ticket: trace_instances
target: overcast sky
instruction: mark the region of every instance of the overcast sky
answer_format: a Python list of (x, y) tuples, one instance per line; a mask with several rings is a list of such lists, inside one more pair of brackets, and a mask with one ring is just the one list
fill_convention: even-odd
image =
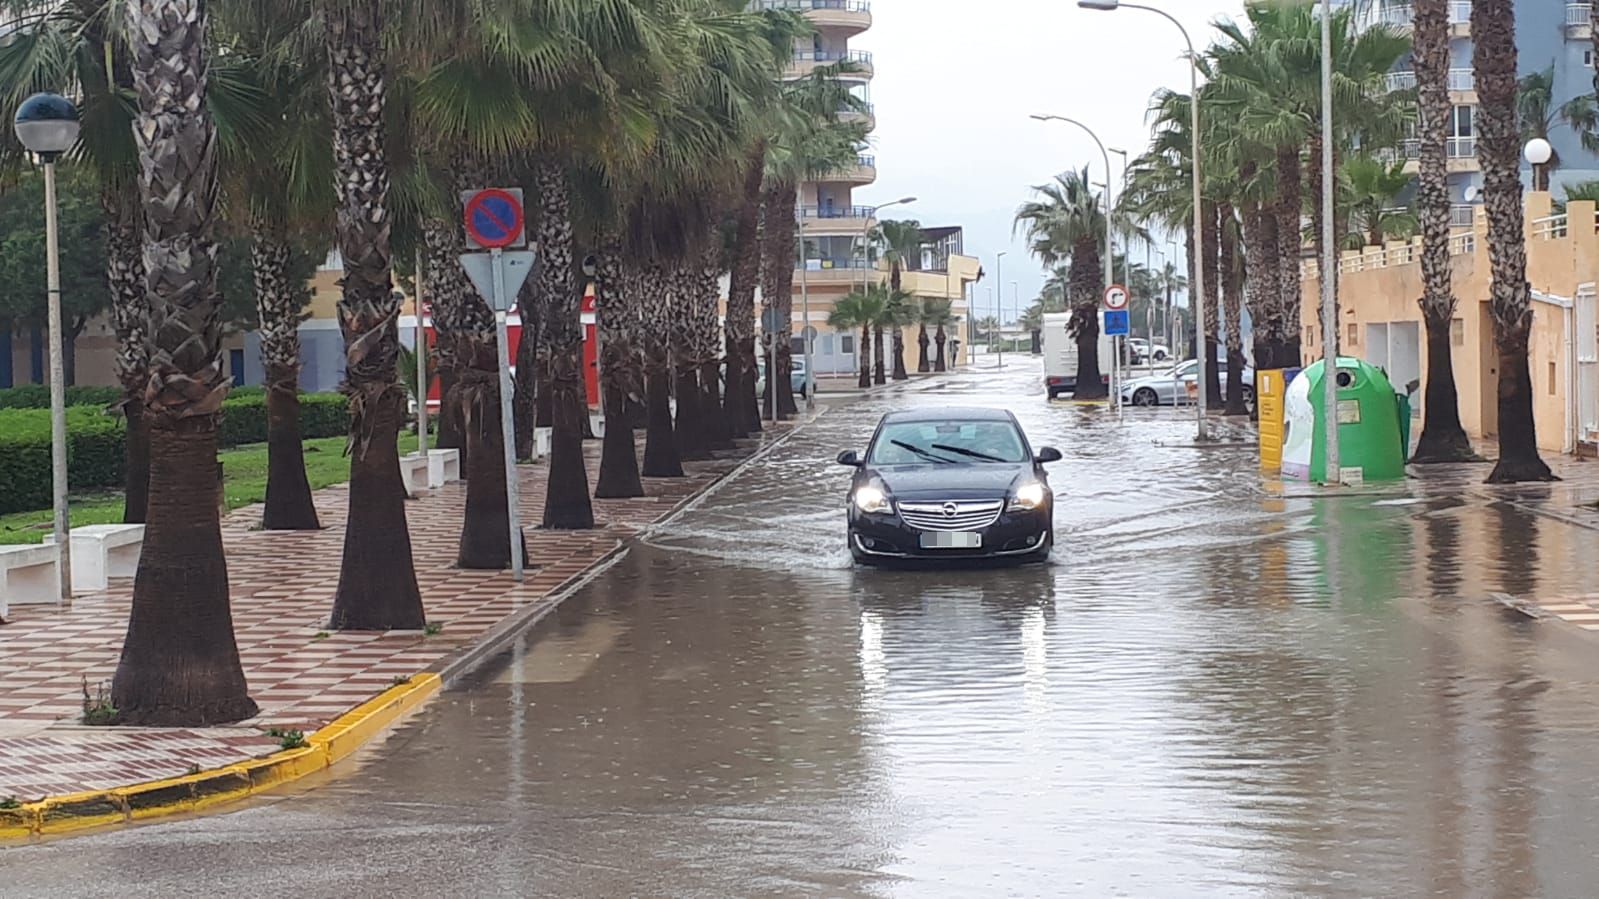
[[(1044, 183), (1060, 170), (1089, 164), (1092, 180), (1103, 181), (1104, 165), (1092, 139), (1072, 125), (1032, 121), (1030, 113), (1076, 117), (1095, 130), (1106, 145), (1137, 155), (1149, 142), (1145, 115), (1150, 96), (1162, 86), (1188, 91), (1189, 81), (1181, 35), (1168, 21), (1152, 13), (1127, 9), (1109, 13), (1079, 9), (1073, 0), (872, 0), (874, 27), (851, 41), (851, 47), (874, 52), (875, 72), (872, 89), (878, 127), (872, 138), (878, 163), (878, 182), (856, 192), (856, 204), (872, 205), (912, 194), (920, 199), (912, 206), (884, 212), (886, 218), (916, 218), (926, 226), (963, 225), (966, 253), (980, 257), (988, 277), (976, 287), (980, 311), (996, 283), (995, 253), (1007, 249), (1003, 276), (1007, 319), (1015, 315), (1010, 281), (1017, 281), (1023, 308), (1035, 297), (1043, 280), (1042, 267), (1027, 254), (1023, 239), (1010, 237), (1013, 212), (1030, 197), (1029, 185)], [(1217, 17), (1241, 18), (1242, 3), (1207, 0), (1145, 0), (1179, 17), (1198, 47), (1209, 45)], [(1114, 154), (1111, 161), (1119, 185), (1121, 161)]]

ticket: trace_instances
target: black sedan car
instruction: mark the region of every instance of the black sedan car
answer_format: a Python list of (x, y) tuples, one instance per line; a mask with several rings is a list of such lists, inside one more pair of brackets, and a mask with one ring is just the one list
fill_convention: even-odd
[(1015, 417), (1009, 411), (979, 408), (930, 408), (889, 413), (882, 418), (863, 457), (852, 451), (839, 454), (838, 463), (856, 468), (848, 499), (848, 546), (857, 563), (872, 564), (900, 561), (1006, 559), (1025, 562), (1047, 560), (1052, 544), (1053, 496), (1042, 464), (1060, 460), (1060, 451), (1047, 447), (1032, 450)]

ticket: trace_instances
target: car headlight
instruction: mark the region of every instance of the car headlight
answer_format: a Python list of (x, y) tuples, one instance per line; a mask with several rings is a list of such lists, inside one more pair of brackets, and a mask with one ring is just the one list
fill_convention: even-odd
[(853, 501), (857, 509), (865, 513), (886, 513), (892, 511), (892, 504), (884, 490), (874, 485), (869, 484), (858, 487), (853, 496)]
[(1033, 481), (1018, 487), (1010, 502), (1010, 509), (1031, 510), (1039, 508), (1045, 501), (1047, 493), (1045, 486), (1041, 482)]

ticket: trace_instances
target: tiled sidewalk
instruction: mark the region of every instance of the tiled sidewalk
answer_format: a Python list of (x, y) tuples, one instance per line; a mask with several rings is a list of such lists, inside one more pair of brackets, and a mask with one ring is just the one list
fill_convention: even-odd
[[(713, 462), (687, 463), (688, 478), (646, 480), (647, 498), (595, 501), (597, 531), (549, 532), (533, 529), (541, 517), (548, 469), (543, 464), (521, 467), (521, 496), (531, 566), (521, 586), (506, 572), (461, 571), (453, 568), (464, 509), (466, 484), (450, 484), (406, 505), (416, 568), (429, 622), (442, 625), (442, 632), (332, 633), (324, 630), (339, 572), (347, 496), (344, 486), (319, 491), (315, 496), (322, 532), (259, 532), (260, 506), (237, 509), (223, 520), (236, 636), (251, 693), (262, 709), (259, 716), (237, 726), (186, 730), (130, 730), (79, 726), (85, 681), (91, 693), (113, 675), (125, 631), (132, 589), (131, 580), (114, 581), (109, 592), (77, 598), (69, 611), (50, 606), (12, 606), (12, 622), (0, 627), (0, 798), (25, 800), (171, 777), (268, 753), (279, 747), (263, 730), (278, 726), (311, 732), (409, 675), (440, 668), (512, 614), (539, 602), (636, 533), (731, 470), (754, 449), (750, 445)], [(590, 483), (598, 471), (599, 442), (586, 443)]]

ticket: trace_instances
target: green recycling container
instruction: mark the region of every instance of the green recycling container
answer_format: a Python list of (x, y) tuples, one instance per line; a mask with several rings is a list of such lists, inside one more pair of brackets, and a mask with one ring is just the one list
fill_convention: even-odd
[[(1379, 368), (1359, 359), (1339, 356), (1337, 370), (1340, 385), (1336, 396), (1341, 469), (1350, 474), (1358, 473), (1363, 480), (1396, 480), (1405, 477), (1404, 424), (1408, 424), (1408, 414), (1401, 420), (1401, 405), (1388, 379)], [(1317, 362), (1305, 368), (1288, 386), (1285, 397), (1285, 434), (1281, 472), (1285, 478), (1325, 482), (1323, 362)]]

